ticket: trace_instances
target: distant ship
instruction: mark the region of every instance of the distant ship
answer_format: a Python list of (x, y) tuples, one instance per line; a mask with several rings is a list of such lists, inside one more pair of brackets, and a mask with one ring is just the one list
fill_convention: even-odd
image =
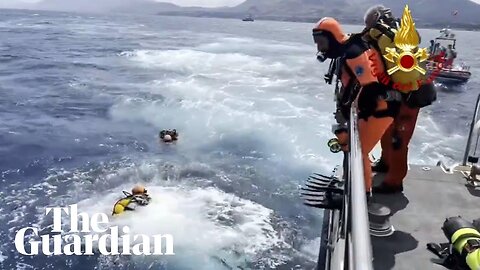
[(253, 16), (250, 14), (249, 15), (242, 19), (242, 21), (246, 21), (253, 22), (254, 20)]

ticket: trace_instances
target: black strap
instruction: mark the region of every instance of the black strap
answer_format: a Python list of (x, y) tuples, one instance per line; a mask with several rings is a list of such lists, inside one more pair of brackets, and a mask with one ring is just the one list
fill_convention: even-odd
[(346, 61), (346, 58), (344, 57), (343, 56), (341, 60), (342, 65), (351, 78), (356, 79), (356, 77), (353, 71), (351, 70)]
[(359, 33), (351, 33), (348, 39), (345, 43), (345, 44), (356, 43), (361, 42), (359, 43), (364, 43), (365, 41), (363, 39), (365, 29), (361, 32)]
[(433, 243), (428, 243), (427, 245), (427, 249), (439, 257), (439, 258), (444, 259), (449, 255), (450, 255), (449, 248), (450, 250), (450, 244), (448, 243), (439, 243), (441, 244)]
[(356, 98), (361, 88), (360, 84), (356, 77), (356, 76), (346, 62), (346, 58), (344, 56), (341, 60), (341, 65), (348, 74), (350, 78), (347, 84), (347, 85), (343, 87), (350, 90), (349, 91), (345, 91), (341, 101), (342, 105), (346, 105), (350, 106)]
[[(461, 255), (465, 257), (470, 253), (480, 248), (480, 243), (479, 239), (468, 239), (462, 250)], [(470, 236), (478, 237), (478, 235), (476, 236), (472, 235)]]
[[(357, 79), (355, 74), (348, 65), (345, 57), (342, 57), (341, 62), (341, 66), (345, 68), (345, 70), (348, 74), (350, 78), (347, 84), (347, 87), (353, 87), (352, 83), (353, 84), (359, 84), (358, 80)], [(355, 96), (356, 98), (356, 95)]]
[(451, 243), (442, 243), (438, 244), (434, 243), (427, 243), (427, 249), (439, 257), (440, 261), (431, 260), (434, 263), (440, 265), (448, 269), (457, 270), (466, 270), (471, 269), (465, 264), (465, 259), (461, 257), (461, 255), (451, 248)]
[(454, 245), (459, 241), (464, 240), (466, 238), (470, 237), (474, 237), (478, 238), (479, 236), (478, 234), (472, 233), (466, 233), (468, 234), (464, 234), (460, 237), (454, 242), (451, 244)]
[[(395, 33), (384, 25), (380, 23), (378, 23), (372, 28), (377, 28), (380, 32), (381, 33), (374, 37), (376, 39), (372, 42), (368, 44), (375, 49), (378, 53), (382, 53), (382, 51), (378, 44), (378, 40), (381, 36), (383, 34), (387, 36), (393, 42), (395, 35)], [(381, 60), (384, 68), (386, 69), (387, 65), (384, 58), (380, 57)], [(386, 85), (390, 88), (393, 88), (393, 83), (391, 79), (390, 78), (388, 85)]]
[[(328, 71), (324, 76), (325, 82), (328, 84), (332, 84), (333, 78), (333, 77), (335, 74), (337, 67), (337, 59), (332, 59), (329, 65), (329, 67)], [(337, 82), (338, 80), (338, 75), (337, 77)]]
[(373, 112), (364, 112), (360, 111), (359, 114), (359, 118), (367, 120), (369, 118), (368, 117), (372, 116), (376, 118), (381, 118), (390, 117), (395, 118), (398, 113), (399, 103), (398, 101), (387, 101), (387, 104), (388, 108), (386, 109), (381, 110)]
[(379, 30), (393, 41), (395, 37), (395, 33), (390, 29), (384, 25), (380, 23), (378, 23), (373, 27)]
[[(378, 42), (372, 42), (371, 46), (379, 53), (381, 54), (381, 50), (377, 43)], [(385, 70), (385, 76), (386, 74), (386, 69), (387, 65), (385, 60), (380, 54), (380, 59), (383, 66)], [(385, 85), (390, 88), (393, 88), (393, 82), (391, 78), (388, 79), (388, 84), (381, 82)]]

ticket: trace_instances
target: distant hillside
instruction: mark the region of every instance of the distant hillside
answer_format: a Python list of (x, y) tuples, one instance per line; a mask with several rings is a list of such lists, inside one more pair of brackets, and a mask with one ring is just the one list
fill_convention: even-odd
[(101, 12), (118, 12), (141, 13), (146, 13), (155, 14), (159, 12), (176, 11), (182, 10), (187, 11), (192, 9), (186, 9), (170, 3), (164, 3), (154, 2), (150, 0), (100, 0), (95, 2), (93, 6), (91, 1), (86, 1), (82, 0), (76, 1), (72, 4), (71, 0), (44, 0), (40, 2), (29, 6), (30, 9), (65, 11), (94, 12), (92, 13)]
[[(209, 8), (187, 7), (181, 7), (171, 3), (157, 2), (153, 0), (101, 0), (94, 2), (95, 1), (75, 0), (44, 0), (38, 3), (28, 5), (29, 9), (62, 11), (72, 11), (96, 13), (111, 12), (134, 13), (153, 14), (157, 14), (160, 12), (186, 12), (205, 11), (209, 11)], [(91, 5), (93, 1), (95, 4)]]
[[(240, 18), (249, 13), (253, 14), (257, 19), (288, 20), (293, 21), (314, 21), (323, 16), (333, 16), (346, 23), (361, 23), (363, 20), (363, 15), (367, 8), (380, 2), (372, 0), (246, 0), (245, 2), (235, 7), (229, 8), (205, 9), (190, 10), (180, 9), (169, 12), (159, 12), (160, 14), (169, 15), (207, 16), (220, 17)], [(413, 16), (419, 26), (451, 25), (458, 25), (466, 27), (472, 27), (480, 25), (480, 5), (474, 3), (468, 0), (382, 0), (381, 2), (385, 5), (392, 8), (395, 15), (401, 16), (405, 4), (409, 4)], [(457, 16), (452, 14), (454, 11), (458, 11)]]
[[(235, 7), (214, 8), (182, 7), (169, 3), (161, 3), (150, 0), (100, 0), (94, 6), (84, 1), (75, 1), (75, 5), (72, 6), (71, 2), (64, 0), (46, 0), (32, 7), (35, 9), (64, 10), (86, 12), (101, 12), (110, 11), (126, 13), (135, 13), (205, 17), (242, 18), (248, 14), (252, 14), (256, 19), (313, 22), (324, 16), (332, 16), (344, 23), (363, 23), (363, 15), (367, 8), (379, 2), (375, 0), (248, 0)], [(418, 27), (458, 27), (470, 29), (480, 29), (480, 5), (467, 0), (380, 0), (384, 5), (392, 8), (395, 16), (401, 16), (405, 4), (409, 4)], [(453, 15), (453, 11), (458, 11), (457, 15)]]

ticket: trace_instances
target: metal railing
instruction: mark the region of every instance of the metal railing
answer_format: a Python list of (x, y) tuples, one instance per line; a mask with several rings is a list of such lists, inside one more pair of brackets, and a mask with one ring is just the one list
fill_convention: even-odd
[(349, 173), (347, 197), (350, 207), (347, 208), (347, 214), (348, 218), (351, 223), (351, 231), (349, 231), (350, 242), (352, 255), (350, 256), (353, 260), (350, 269), (369, 270), (373, 270), (372, 259), (372, 249), (370, 237), (368, 211), (367, 206), (366, 191), (364, 179), (363, 159), (362, 157), (361, 144), (359, 139), (356, 106), (352, 106), (350, 116), (350, 141), (349, 164)]
[[(469, 157), (470, 152), (472, 137), (475, 127), (475, 126), (477, 122), (480, 105), (480, 93), (479, 95), (476, 102), (475, 109), (470, 126), (470, 129), (464, 154), (462, 165), (465, 166), (467, 165), (468, 155)], [(477, 132), (479, 132), (478, 129)]]
[(363, 161), (358, 129), (356, 106), (352, 104), (352, 108), (350, 113), (349, 130), (350, 137), (349, 150), (344, 156), (344, 174), (343, 179), (344, 183), (343, 202), (341, 209), (325, 209), (324, 214), (320, 251), (318, 259), (317, 270), (373, 270), (372, 249), (370, 237), (369, 222), (364, 178)]

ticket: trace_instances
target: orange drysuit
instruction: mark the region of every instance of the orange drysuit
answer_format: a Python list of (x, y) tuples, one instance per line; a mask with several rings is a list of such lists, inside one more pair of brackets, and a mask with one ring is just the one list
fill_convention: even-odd
[[(328, 49), (334, 50), (334, 54), (327, 50), (324, 52), (327, 58), (343, 57), (345, 60), (341, 80), (343, 89), (353, 89), (358, 82), (360, 90), (356, 97), (356, 101), (358, 105), (358, 118), (359, 137), (361, 145), (363, 161), (365, 186), (367, 192), (371, 192), (372, 182), (372, 172), (369, 158), (369, 154), (393, 121), (398, 109), (398, 100), (386, 101), (388, 88), (377, 80), (377, 74), (381, 74), (384, 69), (380, 54), (375, 49), (371, 49), (360, 36), (354, 35), (349, 37), (344, 34), (339, 24), (335, 19), (326, 17), (320, 20), (313, 29), (314, 40), (319, 48), (326, 48), (320, 44), (325, 43), (320, 37), (326, 37), (328, 40)], [(344, 131), (337, 134), (340, 144), (346, 144), (348, 141), (348, 137)], [(353, 75), (356, 80), (349, 80)], [(347, 119), (349, 115), (344, 115)]]
[(402, 185), (403, 180), (407, 173), (408, 167), (408, 146), (414, 132), (419, 110), (419, 108), (411, 108), (402, 102), (399, 113), (390, 127), (386, 131), (381, 140), (382, 153), (381, 160), (389, 168), (383, 183), (393, 187), (398, 187)]
[(413, 135), (415, 128), (420, 108), (430, 105), (436, 100), (436, 93), (434, 83), (424, 83), (419, 89), (408, 94), (404, 94), (404, 98), (401, 104), (399, 112), (394, 121), (382, 138), (381, 140), (382, 154), (377, 170), (380, 171), (387, 171), (383, 184), (384, 188), (375, 188), (374, 192), (394, 192), (402, 190), (402, 184), (408, 169), (408, 146)]

